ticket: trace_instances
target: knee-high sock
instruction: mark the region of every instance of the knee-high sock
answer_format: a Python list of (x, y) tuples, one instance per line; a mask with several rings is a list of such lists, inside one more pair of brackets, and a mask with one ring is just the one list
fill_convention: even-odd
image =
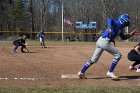
[(93, 63), (90, 59), (83, 67), (81, 71), (82, 73), (86, 73), (85, 72)]
[(121, 53), (117, 53), (116, 55), (115, 53), (115, 58), (113, 60), (111, 65), (109, 69), (110, 72), (113, 72), (116, 66), (121, 58), (122, 54), (121, 56)]
[(112, 73), (115, 68), (117, 64), (117, 62), (113, 61), (109, 69), (110, 73), (111, 71)]
[(12, 50), (15, 51), (17, 51), (15, 50), (19, 47), (18, 46), (14, 46), (16, 47)]

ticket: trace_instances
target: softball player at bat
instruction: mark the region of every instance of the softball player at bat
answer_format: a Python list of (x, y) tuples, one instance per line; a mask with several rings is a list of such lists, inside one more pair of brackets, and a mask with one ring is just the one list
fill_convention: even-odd
[(112, 63), (107, 73), (107, 75), (113, 79), (119, 79), (113, 72), (118, 62), (121, 58), (122, 54), (114, 47), (110, 45), (111, 40), (114, 40), (116, 37), (117, 36), (119, 35), (123, 41), (124, 40), (125, 40), (133, 36), (134, 34), (135, 36), (136, 31), (134, 31), (131, 33), (127, 35), (126, 36), (123, 32), (123, 28), (127, 27), (128, 25), (129, 27), (130, 19), (130, 18), (128, 14), (122, 14), (124, 15), (120, 15), (118, 18), (118, 20), (113, 20), (115, 19), (109, 18), (107, 19), (108, 27), (108, 29), (104, 31), (100, 38), (97, 40), (96, 45), (96, 49), (93, 55), (90, 60), (86, 61), (88, 62), (86, 63), (78, 74), (78, 77), (81, 79), (86, 79), (85, 74), (86, 70), (93, 64), (96, 63), (103, 52), (104, 50), (113, 55), (114, 57), (112, 61)]

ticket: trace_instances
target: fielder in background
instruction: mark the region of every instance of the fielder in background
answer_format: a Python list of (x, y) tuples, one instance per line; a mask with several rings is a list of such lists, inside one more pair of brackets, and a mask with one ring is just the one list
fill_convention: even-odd
[(140, 72), (140, 65), (139, 65), (137, 69), (134, 67), (139, 64), (140, 64), (140, 47), (140, 43), (138, 43), (128, 54), (128, 56), (127, 56), (130, 61), (134, 61), (135, 62), (131, 65), (130, 65), (129, 69), (131, 70), (135, 70), (137, 71), (135, 72)]
[(42, 27), (40, 31), (38, 35), (37, 33), (37, 37), (39, 37), (40, 41), (41, 48), (46, 48), (45, 45), (45, 40), (44, 42), (45, 34), (43, 29)]
[[(26, 40), (26, 35), (22, 35), (24, 36), (19, 36), (18, 39), (17, 39), (13, 41), (13, 45), (15, 46), (13, 50), (14, 53), (18, 53), (16, 51), (19, 46), (21, 46), (21, 52), (24, 53), (28, 52), (29, 54), (29, 51), (26, 46), (27, 45)], [(24, 51), (25, 48), (26, 51)]]
[(118, 35), (120, 36), (122, 40), (125, 40), (133, 36), (134, 34), (135, 36), (136, 31), (134, 31), (129, 34), (125, 35), (123, 31), (123, 28), (127, 27), (128, 25), (129, 27), (130, 19), (130, 18), (128, 14), (123, 14), (118, 17), (118, 20), (113, 20), (115, 19), (109, 18), (107, 19), (108, 27), (108, 29), (104, 31), (100, 38), (97, 40), (96, 45), (96, 49), (93, 55), (90, 60), (88, 60), (86, 64), (82, 67), (81, 71), (78, 73), (78, 77), (81, 79), (86, 79), (85, 73), (88, 68), (93, 64), (96, 63), (103, 52), (104, 50), (108, 52), (109, 53), (114, 56), (113, 61), (112, 59), (112, 63), (106, 75), (107, 75), (113, 79), (115, 80), (119, 80), (118, 76), (116, 76), (113, 72), (116, 66), (121, 58), (122, 54), (113, 46), (110, 45), (110, 42), (115, 39)]
[[(21, 41), (21, 52), (24, 53), (29, 53), (29, 51), (26, 46), (27, 46), (27, 45), (26, 41), (27, 37), (26, 35), (23, 35)], [(25, 50), (25, 51), (24, 52), (24, 50)]]

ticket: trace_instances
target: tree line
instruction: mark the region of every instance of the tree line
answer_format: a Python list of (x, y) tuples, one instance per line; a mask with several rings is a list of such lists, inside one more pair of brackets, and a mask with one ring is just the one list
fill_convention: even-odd
[[(103, 31), (106, 27), (106, 21), (107, 17), (111, 17), (117, 19), (119, 15), (126, 13), (130, 14), (131, 20), (131, 24), (130, 30), (135, 29), (139, 31), (140, 19), (140, 0), (90, 0), (0, 0), (0, 27), (1, 35), (8, 34), (6, 33), (2, 33), (2, 31), (8, 31), (15, 32), (19, 31), (24, 32), (38, 32), (41, 27), (43, 27), (44, 28), (46, 32), (54, 32), (61, 31), (61, 25), (62, 17), (61, 19), (62, 14), (61, 7), (63, 3), (64, 11), (64, 17), (66, 17), (70, 19), (74, 24), (73, 26), (69, 26), (65, 24), (64, 25), (64, 31), (67, 32), (73, 32), (73, 31), (77, 32), (77, 31), (75, 27), (75, 22), (78, 21), (88, 21), (93, 20), (97, 22), (97, 25), (96, 32)], [(50, 39), (54, 38), (55, 39), (60, 39), (62, 35), (55, 34), (57, 35), (48, 34), (48, 38)], [(66, 38), (71, 37), (77, 38), (77, 36), (73, 35), (65, 35)], [(88, 30), (82, 30), (79, 32), (83, 32)], [(86, 37), (84, 35), (80, 37), (82, 38)], [(31, 36), (34, 37), (34, 35)]]

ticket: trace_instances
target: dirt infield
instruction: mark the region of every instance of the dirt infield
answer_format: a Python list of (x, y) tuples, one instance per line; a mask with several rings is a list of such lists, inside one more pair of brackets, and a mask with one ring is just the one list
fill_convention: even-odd
[(81, 68), (92, 55), (95, 49), (95, 45), (82, 45), (80, 46), (50, 46), (47, 48), (42, 48), (35, 46), (30, 46), (28, 47), (31, 52), (32, 53), (20, 53), (20, 49), (17, 50), (18, 53), (12, 53), (12, 46), (1, 46), (0, 49), (0, 83), (1, 81), (0, 86), (4, 86), (8, 87), (9, 86), (30, 87), (35, 87), (33, 86), (42, 87), (65, 86), (140, 86), (140, 73), (135, 73), (137, 72), (128, 70), (129, 65), (132, 63), (127, 58), (127, 54), (130, 49), (132, 49), (133, 46), (126, 45), (122, 46), (117, 45), (117, 49), (123, 54), (122, 58), (117, 66), (115, 70), (116, 75), (117, 75), (122, 78), (121, 79), (120, 81), (112, 81), (111, 78), (107, 77), (106, 74), (111, 63), (113, 56), (107, 53), (108, 52), (103, 52), (103, 54), (97, 63), (92, 66), (87, 72), (86, 74), (88, 78), (88, 79), (84, 80), (76, 79), (61, 79), (61, 75), (64, 74), (77, 74), (78, 72)]

